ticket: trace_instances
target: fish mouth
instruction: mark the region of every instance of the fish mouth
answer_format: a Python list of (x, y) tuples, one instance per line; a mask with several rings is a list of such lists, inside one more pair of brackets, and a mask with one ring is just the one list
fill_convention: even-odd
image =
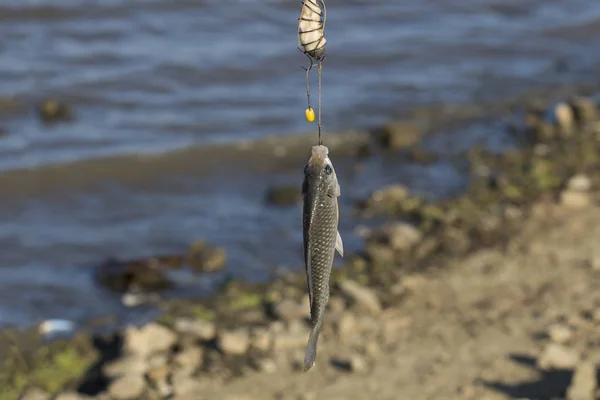
[(323, 145), (312, 146), (312, 153), (310, 158), (308, 162), (309, 165), (315, 165), (323, 167), (327, 164), (332, 165), (331, 161), (328, 156), (329, 151), (327, 147)]

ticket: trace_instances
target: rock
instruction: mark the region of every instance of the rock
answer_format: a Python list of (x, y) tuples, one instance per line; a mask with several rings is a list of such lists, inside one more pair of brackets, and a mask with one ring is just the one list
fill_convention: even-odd
[(39, 104), (38, 109), (41, 120), (46, 123), (52, 123), (62, 121), (69, 121), (73, 120), (73, 115), (70, 109), (66, 104), (60, 103), (53, 99), (45, 99)]
[(297, 396), (297, 400), (316, 400), (317, 398), (317, 396), (315, 392), (305, 392), (307, 393), (302, 393)]
[(277, 186), (269, 188), (266, 195), (266, 203), (271, 205), (282, 206), (291, 206), (297, 204), (301, 199), (301, 191), (299, 185), (292, 185), (288, 186)]
[[(331, 313), (334, 314), (341, 315), (345, 311), (346, 307), (346, 303), (344, 299), (338, 296), (331, 296), (327, 305)], [(305, 296), (305, 301), (303, 301), (307, 310), (310, 310), (308, 296), (309, 295)]]
[(203, 341), (208, 341), (213, 340), (216, 336), (217, 331), (215, 323), (211, 321), (207, 321), (188, 318), (179, 318), (175, 320), (174, 329), (178, 332), (192, 335)]
[(219, 338), (219, 347), (225, 354), (232, 355), (241, 355), (245, 354), (249, 347), (250, 343), (250, 338), (249, 333), (247, 329), (239, 329), (232, 331), (226, 331), (222, 333)]
[(155, 353), (147, 358), (147, 364), (149, 369), (156, 367), (160, 367), (164, 366), (168, 364), (168, 354), (164, 353)]
[(416, 144), (420, 139), (422, 135), (421, 129), (415, 124), (407, 122), (393, 122), (381, 128), (378, 135), (380, 144), (383, 148), (392, 150), (406, 148)]
[(448, 227), (444, 230), (442, 238), (444, 249), (450, 253), (454, 255), (460, 255), (464, 254), (469, 251), (471, 245), (471, 241), (468, 235), (468, 233), (460, 229), (452, 227)]
[(561, 102), (556, 105), (554, 109), (554, 118), (558, 127), (563, 133), (568, 134), (572, 132), (574, 124), (574, 115), (573, 110), (567, 103)]
[(596, 121), (598, 118), (598, 112), (596, 103), (591, 99), (583, 97), (575, 96), (569, 99), (569, 103), (573, 109), (575, 120), (581, 124), (584, 123)]
[(580, 209), (585, 208), (590, 206), (592, 202), (591, 198), (589, 194), (585, 192), (567, 190), (560, 193), (560, 202), (562, 206), (573, 209)]
[(195, 241), (190, 247), (188, 254), (188, 264), (193, 271), (200, 272), (217, 272), (222, 270), (226, 263), (226, 254), (224, 249), (219, 247), (207, 244), (203, 241)]
[(144, 394), (146, 387), (146, 381), (142, 376), (132, 375), (126, 375), (114, 381), (109, 385), (107, 390), (112, 399), (117, 400), (137, 400)]
[(353, 354), (348, 358), (336, 358), (332, 359), (332, 364), (337, 367), (351, 372), (360, 373), (367, 371), (367, 364), (365, 360), (361, 356), (357, 354)]
[(581, 174), (577, 174), (569, 179), (567, 185), (567, 189), (570, 191), (582, 192), (586, 192), (590, 191), (592, 185), (591, 180), (587, 175)]
[(171, 396), (173, 392), (173, 388), (169, 382), (170, 372), (167, 366), (163, 365), (158, 367), (151, 368), (148, 372), (146, 376), (151, 385), (160, 396), (164, 398)]
[(369, 241), (366, 244), (365, 252), (369, 260), (373, 263), (382, 265), (389, 264), (394, 262), (395, 256), (393, 249), (387, 245)]
[(411, 149), (408, 154), (408, 159), (412, 162), (417, 164), (426, 165), (432, 164), (437, 161), (439, 157), (436, 153), (432, 152), (425, 151), (420, 149)]
[(419, 274), (411, 274), (413, 275), (408, 275), (402, 278), (401, 283), (402, 286), (405, 291), (416, 292), (420, 290), (428, 284), (428, 279), (423, 276)]
[(259, 370), (260, 371), (266, 373), (273, 373), (277, 371), (277, 365), (275, 361), (273, 359), (269, 358), (263, 358), (257, 361), (257, 366)]
[(420, 243), (423, 237), (422, 233), (417, 228), (410, 224), (402, 222), (397, 222), (399, 223), (390, 224), (384, 227), (382, 232), (391, 248), (396, 251), (408, 251)]
[(374, 292), (368, 288), (364, 287), (353, 281), (349, 280), (344, 280), (339, 285), (341, 292), (350, 299), (353, 303), (369, 312), (369, 313), (376, 314), (380, 313), (382, 309), (380, 301)]
[(304, 332), (284, 332), (274, 335), (273, 342), (273, 347), (276, 352), (281, 351), (300, 348), (303, 348), (307, 343), (309, 331), (307, 330)]
[(553, 125), (546, 121), (542, 121), (530, 129), (531, 134), (535, 142), (544, 141), (554, 138), (555, 134), (555, 130)]
[(190, 376), (193, 371), (199, 368), (202, 362), (203, 356), (203, 348), (199, 347), (192, 347), (185, 349), (175, 355), (173, 362), (182, 369), (181, 370), (189, 372)]
[(56, 400), (82, 400), (87, 399), (90, 397), (74, 392), (65, 392), (58, 395), (53, 399)]
[(255, 349), (265, 352), (271, 348), (272, 342), (272, 334), (270, 330), (266, 328), (253, 328), (250, 337), (250, 346)]
[(171, 379), (174, 392), (176, 400), (184, 396), (200, 393), (203, 388), (202, 383), (194, 377), (192, 377), (184, 371), (175, 371)]
[(349, 363), (350, 369), (352, 372), (359, 373), (366, 372), (367, 370), (367, 364), (365, 360), (361, 356), (357, 354), (354, 354), (350, 356)]
[(383, 316), (381, 323), (383, 337), (386, 344), (391, 344), (401, 340), (408, 334), (413, 321), (411, 317), (394, 310), (395, 311), (386, 312)]
[(150, 323), (140, 329), (133, 327), (128, 327), (125, 332), (125, 341), (124, 345), (125, 351), (129, 354), (134, 354), (143, 357), (147, 357), (155, 353), (166, 351), (170, 349), (175, 344), (177, 340), (176, 334), (167, 328), (156, 323)]
[(548, 327), (548, 336), (554, 343), (563, 344), (567, 342), (571, 339), (572, 335), (572, 330), (568, 326), (561, 324), (556, 324)]
[(595, 400), (595, 392), (597, 384), (596, 379), (596, 368), (594, 364), (589, 362), (582, 362), (577, 367), (574, 373), (571, 384), (567, 390), (566, 396), (567, 400)]
[(148, 367), (144, 358), (137, 355), (130, 355), (128, 356), (122, 357), (108, 363), (103, 366), (103, 373), (109, 378), (116, 378), (128, 374), (143, 376), (145, 374)]
[(579, 355), (575, 350), (556, 343), (550, 343), (543, 351), (537, 362), (539, 368), (544, 370), (563, 369), (571, 369), (575, 367), (579, 361)]
[(376, 359), (380, 357), (382, 354), (382, 350), (380, 346), (377, 341), (368, 341), (365, 345), (365, 351), (366, 355), (372, 359)]
[(98, 266), (95, 275), (96, 281), (101, 285), (113, 291), (123, 293), (134, 289), (138, 289), (146, 291), (152, 291), (165, 289), (170, 286), (170, 282), (167, 278), (164, 270), (160, 268), (160, 264), (153, 258), (148, 259), (127, 261), (123, 262), (115, 259), (110, 259)]
[(345, 311), (337, 322), (337, 328), (338, 334), (342, 340), (354, 334), (356, 330), (356, 319), (353, 313), (346, 312)]
[(379, 210), (387, 210), (394, 207), (398, 207), (403, 201), (409, 198), (409, 192), (407, 188), (399, 184), (394, 184), (374, 192), (367, 202), (367, 208)]
[(19, 400), (50, 400), (50, 395), (42, 390), (34, 387), (27, 389), (22, 395)]
[(285, 298), (274, 307), (274, 311), (277, 317), (285, 321), (304, 318), (308, 315), (308, 308), (305, 308), (304, 304), (298, 302), (291, 299)]

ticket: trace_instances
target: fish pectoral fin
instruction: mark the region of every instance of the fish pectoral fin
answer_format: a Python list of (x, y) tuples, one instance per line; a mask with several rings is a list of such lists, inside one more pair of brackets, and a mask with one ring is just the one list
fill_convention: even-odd
[(339, 235), (339, 231), (337, 231), (337, 234), (335, 248), (337, 250), (341, 257), (345, 256), (344, 255), (343, 243), (340, 233)]

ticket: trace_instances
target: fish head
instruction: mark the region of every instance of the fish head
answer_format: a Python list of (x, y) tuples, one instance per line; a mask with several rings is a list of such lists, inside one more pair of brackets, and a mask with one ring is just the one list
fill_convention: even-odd
[(312, 154), (304, 169), (305, 180), (306, 184), (322, 193), (331, 194), (335, 196), (339, 196), (340, 190), (339, 185), (333, 164), (328, 156), (328, 148), (322, 145), (312, 146)]

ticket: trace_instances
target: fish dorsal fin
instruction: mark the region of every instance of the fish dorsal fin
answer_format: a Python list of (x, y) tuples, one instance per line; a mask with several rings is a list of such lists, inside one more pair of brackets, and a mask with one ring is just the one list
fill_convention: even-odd
[(344, 255), (343, 242), (341, 237), (339, 233), (339, 231), (337, 231), (336, 241), (335, 248), (337, 250), (341, 257), (345, 256)]

